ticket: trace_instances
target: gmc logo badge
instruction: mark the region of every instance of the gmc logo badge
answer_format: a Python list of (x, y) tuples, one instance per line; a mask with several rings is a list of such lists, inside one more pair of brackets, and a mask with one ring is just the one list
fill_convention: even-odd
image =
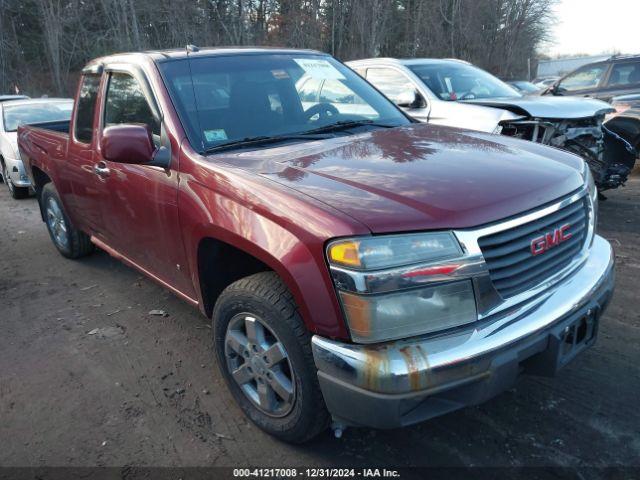
[(530, 245), (531, 252), (534, 256), (544, 253), (550, 249), (566, 241), (572, 237), (572, 234), (568, 230), (571, 226), (571, 224), (565, 224), (544, 235), (532, 239)]

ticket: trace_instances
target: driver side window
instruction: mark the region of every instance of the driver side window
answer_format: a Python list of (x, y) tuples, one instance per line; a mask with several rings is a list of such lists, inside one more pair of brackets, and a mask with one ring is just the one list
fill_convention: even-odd
[(155, 118), (144, 94), (137, 80), (131, 75), (124, 73), (112, 73), (110, 77), (107, 91), (104, 118), (104, 125), (105, 127), (121, 124), (144, 124), (149, 126), (155, 138), (160, 136), (160, 124)]
[(385, 68), (377, 67), (375, 68), (368, 68), (366, 79), (371, 83), (394, 103), (396, 103), (402, 94), (408, 92), (415, 91), (417, 87), (402, 73), (391, 68)]
[(605, 66), (594, 66), (590, 67), (586, 67), (575, 72), (569, 75), (559, 83), (558, 87), (567, 91), (573, 91), (594, 88), (598, 86), (605, 70)]

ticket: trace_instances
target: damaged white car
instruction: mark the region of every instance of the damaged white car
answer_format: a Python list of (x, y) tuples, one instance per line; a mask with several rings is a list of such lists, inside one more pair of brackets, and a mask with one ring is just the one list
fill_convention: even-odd
[(375, 86), (391, 100), (419, 121), (506, 135), (557, 147), (576, 153), (588, 162), (600, 191), (618, 187), (625, 182), (634, 165), (637, 154), (634, 147), (603, 124), (606, 114), (615, 111), (610, 105), (602, 101), (584, 98), (524, 96), (507, 84), (488, 73), (464, 61), (449, 59), (407, 59), (376, 58), (347, 62), (349, 66)]

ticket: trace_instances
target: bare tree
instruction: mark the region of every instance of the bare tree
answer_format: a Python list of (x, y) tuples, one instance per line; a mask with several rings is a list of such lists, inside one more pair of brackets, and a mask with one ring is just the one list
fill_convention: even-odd
[(29, 93), (70, 94), (73, 90), (77, 73), (90, 58), (115, 52), (182, 47), (189, 43), (201, 45), (269, 45), (327, 50), (343, 60), (379, 55), (403, 57), (457, 57), (470, 61), (499, 75), (514, 76), (526, 74), (528, 58), (535, 58), (537, 47), (546, 39), (551, 23), (550, 7), (557, 0), (92, 0), (0, 0), (0, 93), (11, 90), (18, 80)]

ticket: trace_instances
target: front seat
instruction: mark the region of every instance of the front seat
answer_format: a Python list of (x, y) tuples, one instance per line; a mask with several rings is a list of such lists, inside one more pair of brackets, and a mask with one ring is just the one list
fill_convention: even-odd
[(271, 103), (269, 99), (267, 85), (263, 82), (258, 82), (245, 80), (241, 80), (233, 84), (230, 89), (229, 112), (229, 125), (233, 138), (242, 138), (268, 134), (270, 129), (279, 123), (280, 117), (277, 113), (272, 110)]
[(635, 84), (640, 83), (640, 65), (636, 64), (633, 71), (629, 74), (628, 81), (629, 84)]
[(614, 68), (612, 72), (611, 77), (609, 80), (609, 85), (618, 85), (620, 82), (620, 71)]

